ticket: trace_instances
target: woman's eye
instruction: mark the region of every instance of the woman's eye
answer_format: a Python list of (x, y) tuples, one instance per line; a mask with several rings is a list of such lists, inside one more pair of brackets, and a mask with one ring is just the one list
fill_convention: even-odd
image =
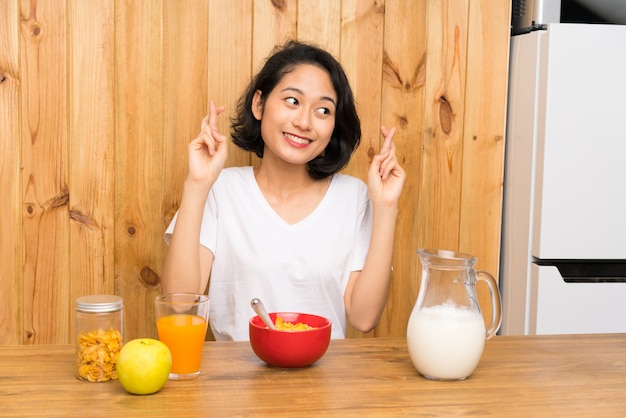
[(330, 115), (331, 113), (330, 109), (328, 108), (320, 108), (316, 110), (318, 111), (317, 112), (322, 114), (325, 115)]
[(297, 105), (298, 104), (298, 100), (297, 99), (292, 97), (289, 97), (285, 99), (287, 102), (293, 105)]

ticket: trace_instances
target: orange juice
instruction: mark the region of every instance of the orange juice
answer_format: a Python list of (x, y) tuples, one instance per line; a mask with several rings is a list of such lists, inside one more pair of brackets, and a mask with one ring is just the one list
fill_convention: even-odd
[(157, 327), (159, 338), (170, 350), (172, 357), (172, 366), (171, 373), (180, 374), (196, 373), (200, 370), (201, 357), (206, 331), (207, 324), (204, 318), (194, 315), (178, 314), (163, 317), (157, 320)]

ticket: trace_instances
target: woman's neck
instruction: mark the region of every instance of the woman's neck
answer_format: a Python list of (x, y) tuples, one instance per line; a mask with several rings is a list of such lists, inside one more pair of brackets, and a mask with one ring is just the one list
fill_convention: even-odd
[(310, 187), (318, 182), (310, 176), (305, 166), (283, 165), (279, 166), (265, 163), (262, 160), (260, 165), (254, 169), (255, 177), (257, 182), (262, 190), (278, 195), (287, 194), (289, 195)]

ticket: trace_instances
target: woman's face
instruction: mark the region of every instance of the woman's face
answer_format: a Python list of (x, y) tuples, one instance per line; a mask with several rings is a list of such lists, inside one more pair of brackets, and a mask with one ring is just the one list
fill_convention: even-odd
[(252, 105), (252, 111), (256, 119), (261, 120), (261, 134), (265, 144), (264, 159), (273, 155), (291, 164), (305, 164), (321, 154), (328, 144), (334, 129), (337, 95), (327, 72), (321, 68), (310, 64), (301, 64), (285, 75), (272, 91), (262, 100), (260, 91), (256, 91)]

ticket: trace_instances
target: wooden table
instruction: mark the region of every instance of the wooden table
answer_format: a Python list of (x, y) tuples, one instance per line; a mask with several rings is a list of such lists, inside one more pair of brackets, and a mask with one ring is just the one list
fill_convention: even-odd
[(591, 417), (626, 417), (626, 334), (601, 335), (496, 337), (487, 342), (480, 364), (469, 379), (459, 382), (439, 382), (426, 380), (416, 372), (409, 358), (405, 339), (361, 339), (333, 340), (324, 358), (309, 368), (293, 370), (270, 368), (257, 359), (247, 342), (206, 342), (201, 375), (197, 380), (182, 382), (169, 381), (161, 391), (154, 395), (138, 396), (127, 394), (118, 382), (88, 383), (74, 378), (74, 346), (0, 346), (0, 416), (23, 416), (195, 416), (404, 416)]

